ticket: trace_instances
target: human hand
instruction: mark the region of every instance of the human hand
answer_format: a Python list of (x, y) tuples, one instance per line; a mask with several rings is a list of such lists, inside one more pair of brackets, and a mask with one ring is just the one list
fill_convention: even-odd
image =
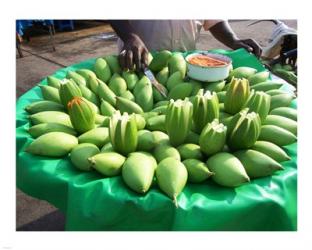
[(231, 47), (234, 49), (244, 48), (248, 51), (254, 54), (258, 57), (260, 57), (262, 52), (262, 48), (261, 47), (255, 40), (251, 39), (243, 39), (241, 40), (239, 39), (234, 41)]
[(122, 69), (128, 69), (133, 70), (135, 65), (136, 71), (139, 71), (148, 65), (148, 50), (145, 45), (143, 41), (140, 38), (140, 37), (134, 34), (132, 34), (128, 36), (128, 38), (124, 41), (124, 45), (122, 50), (119, 56), (119, 62)]

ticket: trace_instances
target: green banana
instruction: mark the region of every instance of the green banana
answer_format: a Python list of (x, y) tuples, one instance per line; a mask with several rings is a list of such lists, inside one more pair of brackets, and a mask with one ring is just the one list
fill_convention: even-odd
[(95, 63), (94, 66), (94, 71), (97, 77), (104, 82), (107, 82), (111, 77), (111, 71), (109, 66), (105, 59), (101, 58), (98, 58)]
[(261, 128), (261, 122), (260, 118), (258, 114), (254, 112), (248, 113), (246, 113), (242, 112), (238, 114), (238, 121), (236, 117), (232, 119), (231, 124), (229, 127), (229, 132), (227, 140), (227, 144), (232, 150), (245, 149), (249, 148), (253, 146), (257, 140), (260, 134)]
[(132, 152), (136, 151), (138, 141), (137, 134), (137, 127), (135, 117), (134, 115), (127, 115), (129, 114), (124, 112), (122, 116), (119, 111), (116, 111), (112, 117), (111, 116), (109, 127), (109, 137), (115, 151), (125, 156)]
[(190, 143), (188, 143), (180, 145), (177, 149), (179, 153), (182, 160), (189, 159), (196, 159), (200, 160), (203, 159), (203, 155), (201, 151), (201, 149), (199, 145)]
[(127, 86), (127, 89), (132, 90), (133, 90), (135, 86), (139, 79), (137, 75), (136, 76), (135, 72), (127, 71), (123, 71), (122, 74), (122, 76), (126, 82)]
[(172, 99), (174, 100), (183, 99), (190, 96), (193, 90), (193, 86), (191, 83), (183, 82), (181, 83), (176, 85), (169, 91), (168, 98), (169, 100)]
[(51, 132), (42, 135), (34, 140), (25, 150), (26, 152), (37, 155), (49, 157), (62, 157), (66, 155), (77, 145), (78, 145), (78, 139), (74, 136), (66, 133), (60, 132)]
[(277, 115), (268, 115), (266, 119), (263, 124), (264, 125), (274, 125), (283, 128), (287, 130), (295, 135), (297, 135), (297, 122), (285, 117)]
[(226, 140), (226, 135), (227, 127), (226, 127), (216, 119), (215, 120), (205, 126), (200, 135), (199, 141), (200, 149), (207, 155), (211, 155), (221, 151), (224, 147)]
[(40, 112), (47, 111), (65, 111), (64, 106), (59, 103), (58, 103), (51, 101), (44, 100), (42, 101), (38, 101), (31, 103), (25, 107), (25, 109), (28, 113), (33, 114)]
[(97, 106), (99, 106), (100, 103), (99, 100), (98, 96), (94, 93), (87, 87), (83, 85), (79, 85), (79, 87), (81, 91), (81, 93), (83, 97)]
[(161, 131), (152, 131), (152, 133), (154, 136), (155, 145), (157, 146), (158, 145), (165, 144), (169, 145), (170, 144), (169, 140), (169, 136), (165, 133)]
[(101, 99), (101, 103), (100, 107), (101, 115), (106, 116), (112, 116), (116, 110), (112, 105), (103, 99)]
[(108, 85), (111, 90), (118, 96), (119, 96), (126, 91), (127, 91), (127, 84), (126, 82), (119, 74), (115, 73), (110, 80)]
[(109, 66), (110, 70), (112, 73), (116, 73), (120, 74), (121, 72), (122, 71), (118, 61), (118, 56), (114, 55), (109, 55), (104, 57), (105, 60)]
[(157, 107), (166, 105), (166, 107), (169, 103), (169, 101), (168, 100), (165, 100), (157, 102), (154, 106), (154, 108), (158, 108)]
[(228, 90), (227, 90), (224, 102), (224, 107), (226, 112), (231, 114), (235, 114), (239, 112), (242, 108), (246, 102), (250, 94), (250, 89), (248, 80), (244, 79), (242, 79), (232, 78), (231, 82), (230, 82)]
[(114, 92), (107, 86), (107, 84), (99, 80), (97, 80), (98, 82), (98, 88), (97, 93), (98, 91), (98, 96), (102, 99), (103, 99), (109, 103), (113, 106), (115, 107), (116, 103), (116, 96)]
[(68, 104), (68, 112), (70, 119), (71, 123), (72, 123), (74, 128), (79, 132), (77, 133), (83, 133), (89, 130), (94, 128), (95, 124), (95, 113), (90, 104), (90, 103), (81, 97), (74, 97)]
[(153, 85), (152, 89), (153, 93), (153, 100), (157, 102), (166, 100), (166, 99)]
[(88, 85), (88, 79), (91, 78), (95, 79), (97, 78), (95, 73), (91, 70), (87, 69), (79, 69), (75, 71), (77, 72), (75, 73), (77, 73), (83, 77), (84, 78), (86, 82), (86, 86), (90, 88), (92, 86)]
[(133, 102), (135, 102), (135, 98), (133, 94), (128, 90), (124, 92), (119, 96), (125, 98)]
[(215, 119), (219, 119), (219, 101), (216, 93), (215, 92), (211, 93), (212, 92), (207, 91), (204, 93), (202, 89), (201, 89), (197, 95), (195, 97), (193, 103), (193, 121), (195, 129), (195, 132), (200, 133), (206, 125), (207, 123), (211, 122)]
[(146, 122), (146, 128), (151, 131), (155, 131), (156, 130), (164, 132), (166, 132), (166, 126), (165, 122), (166, 118), (166, 115), (157, 115), (159, 116), (152, 117), (147, 119)]
[(297, 121), (297, 110), (289, 107), (280, 107), (276, 108), (272, 110), (271, 110), (270, 114), (273, 115), (278, 115), (291, 119), (295, 121)]
[(69, 115), (63, 112), (57, 111), (42, 111), (44, 112), (39, 112), (35, 114), (30, 115), (29, 118), (32, 125), (36, 125), (42, 123), (55, 123), (62, 124), (67, 126), (72, 127), (72, 124)]
[(114, 150), (112, 144), (109, 142), (110, 143), (106, 143), (101, 149), (101, 153), (108, 152), (114, 152)]
[(280, 162), (287, 161), (291, 159), (285, 152), (283, 149), (273, 143), (266, 141), (257, 141), (253, 146), (251, 149), (261, 152), (275, 160), (275, 161)]
[(172, 199), (177, 208), (178, 206), (177, 197), (182, 191), (186, 184), (188, 176), (187, 170), (183, 163), (176, 159), (171, 157), (170, 157), (161, 161), (156, 169), (156, 174), (157, 182), (161, 190), (165, 193)]
[(175, 86), (182, 82), (183, 82), (183, 78), (184, 78), (181, 73), (182, 72), (178, 71), (170, 75), (166, 83), (166, 86), (169, 91)]
[(80, 89), (76, 83), (73, 80), (69, 79), (69, 80), (63, 80), (59, 91), (60, 95), (60, 99), (64, 107), (68, 108), (68, 106), (67, 106), (69, 102), (70, 101), (75, 97), (82, 97), (82, 94)]
[(137, 130), (141, 130), (145, 128), (146, 124), (145, 118), (140, 114), (133, 114), (133, 116), (134, 116), (137, 127)]
[(129, 100), (125, 98), (116, 96), (116, 108), (120, 110), (121, 113), (128, 112), (126, 113), (130, 114), (134, 113), (141, 114), (144, 112), (142, 108), (137, 104), (136, 103)]
[(39, 85), (44, 100), (51, 101), (58, 103), (61, 103), (60, 94), (58, 89), (50, 86), (44, 85)]
[(221, 92), (217, 92), (217, 96), (220, 103), (224, 103), (226, 94), (226, 91), (219, 91)]
[[(231, 124), (232, 118), (235, 117), (225, 112), (222, 112), (220, 111), (219, 119), (221, 123), (225, 125), (227, 127), (229, 127), (230, 122)], [(228, 129), (227, 131), (229, 131)]]
[(261, 122), (264, 122), (270, 110), (271, 96), (267, 95), (265, 92), (261, 91), (252, 91), (251, 94), (246, 103), (244, 106), (244, 108), (249, 108), (250, 113), (252, 111), (253, 111), (259, 114), (259, 116), (261, 120)]
[(200, 135), (197, 134), (192, 131), (190, 131), (185, 140), (185, 143), (190, 143), (197, 144), (198, 146), (199, 142)]
[(48, 76), (47, 78), (47, 82), (48, 86), (49, 86), (59, 89), (61, 84), (61, 80), (53, 76)]
[(130, 155), (125, 162), (122, 168), (122, 177), (127, 186), (133, 190), (139, 193), (146, 193), (149, 189), (152, 183), (154, 175), (155, 170), (157, 166), (156, 160), (149, 153), (143, 152), (136, 152), (130, 154)]
[(247, 174), (241, 162), (233, 155), (229, 153), (225, 152), (221, 152), (214, 155), (209, 158), (206, 164), (209, 170), (213, 172), (212, 180), (218, 184), (227, 187), (236, 187), (246, 183), (250, 181), (250, 179)]
[(280, 170), (284, 169), (283, 168), (280, 164), (268, 156), (260, 152), (254, 150), (248, 149), (250, 150), (241, 150), (234, 153), (234, 154), (240, 161), (243, 165), (247, 173), (250, 178), (256, 178), (268, 176), (272, 175), (275, 171)]
[(68, 111), (72, 125), (78, 133), (84, 133), (94, 128), (95, 126), (95, 114), (96, 114), (94, 110), (90, 104), (90, 102), (87, 102), (84, 98), (80, 97), (74, 97), (68, 104)]
[(247, 79), (256, 74), (257, 70), (253, 68), (249, 67), (243, 66), (242, 67), (238, 67), (232, 70), (229, 75), (228, 79), (231, 79), (232, 77), (239, 78), (245, 78)]
[(184, 101), (180, 100), (175, 101), (171, 100), (168, 106), (167, 111), (165, 118), (165, 122), (166, 130), (170, 139), (170, 143), (174, 146), (177, 146), (183, 143), (188, 135), (191, 127), (192, 122), (193, 110), (193, 104), (186, 99)]
[(220, 81), (207, 83), (206, 82), (205, 91), (218, 92), (222, 91), (224, 89), (225, 85), (225, 81), (223, 80)]
[(70, 159), (74, 166), (80, 170), (86, 171), (90, 171), (91, 169), (91, 164), (88, 159), (88, 158), (100, 153), (100, 151), (96, 145), (89, 143), (81, 143), (83, 144), (79, 144), (73, 148), (70, 154)]
[(109, 177), (119, 175), (121, 171), (122, 167), (125, 162), (126, 158), (120, 154), (119, 154), (115, 152), (104, 152), (97, 154), (92, 157), (89, 158), (89, 162), (93, 165), (91, 166), (100, 173), (104, 175)]
[(155, 54), (151, 62), (148, 67), (153, 71), (156, 72), (158, 72), (164, 68), (167, 67), (169, 59), (171, 58), (172, 54), (170, 51), (166, 50), (163, 50)]
[(106, 127), (109, 125), (110, 117), (101, 115), (100, 114), (96, 114), (95, 117), (95, 122), (98, 126), (99, 125)]
[(259, 83), (267, 81), (269, 79), (269, 75), (270, 75), (269, 71), (260, 71), (262, 72), (255, 73), (255, 74), (250, 76), (249, 78), (248, 76), (248, 80), (250, 85), (254, 85)]
[(183, 163), (184, 164), (186, 168), (188, 173), (188, 177), (187, 181), (193, 183), (199, 183), (204, 181), (213, 175), (214, 175), (214, 173), (209, 171), (209, 170), (205, 163), (197, 159), (186, 159), (188, 160), (184, 160)]
[(90, 88), (92, 92), (99, 96), (99, 82), (100, 80), (95, 77), (96, 78), (90, 77), (87, 80), (87, 84), (88, 88)]
[(68, 79), (72, 79), (78, 86), (81, 85), (86, 86), (87, 84), (85, 78), (79, 74), (73, 71), (68, 71), (66, 75), (67, 80)]
[(291, 102), (294, 98), (294, 96), (290, 94), (277, 94), (279, 95), (272, 96), (271, 99), (270, 110), (272, 110), (279, 107), (289, 107), (291, 103)]
[(191, 83), (193, 87), (192, 94), (191, 92), (190, 96), (194, 96), (198, 94), (200, 90), (201, 89), (203, 88), (202, 83), (199, 81), (192, 79), (188, 82), (190, 82), (190, 85)]
[(29, 128), (28, 133), (34, 138), (36, 138), (44, 134), (51, 132), (61, 132), (76, 136), (77, 134), (75, 130), (71, 127), (62, 124), (56, 123), (40, 123)]
[(156, 74), (156, 80), (161, 84), (165, 86), (166, 86), (167, 80), (168, 82), (169, 74), (169, 69), (168, 67), (164, 67), (163, 69)]
[(155, 139), (154, 135), (151, 131), (145, 130), (142, 130), (138, 131), (138, 142), (137, 149), (138, 151), (142, 151), (151, 152), (155, 146)]
[(104, 127), (99, 127), (90, 130), (80, 135), (78, 138), (79, 143), (91, 143), (95, 145), (100, 148), (104, 145), (109, 142), (109, 135), (108, 128)]
[(296, 142), (297, 138), (295, 135), (288, 131), (284, 129), (274, 125), (263, 125), (261, 128), (261, 132), (259, 138), (259, 140), (268, 141), (275, 144), (279, 146), (285, 146), (292, 143)]
[(151, 111), (153, 107), (153, 94), (152, 85), (150, 81), (147, 78), (143, 77), (136, 85), (134, 89), (133, 93), (135, 97), (136, 102), (144, 111), (145, 112)]
[(267, 91), (265, 93), (270, 95), (271, 96), (282, 94), (288, 94), (290, 93), (286, 91), (281, 89), (275, 89)]
[(275, 89), (278, 89), (284, 84), (272, 81), (265, 81), (267, 82), (258, 83), (254, 85), (253, 85), (250, 87), (256, 91), (265, 91), (263, 92)]
[(185, 78), (187, 67), (186, 62), (184, 59), (183, 55), (180, 53), (175, 53), (177, 54), (173, 54), (168, 61), (168, 66), (170, 74), (171, 75), (176, 72), (179, 71), (184, 79), (184, 76)]
[(153, 155), (157, 161), (157, 162), (161, 162), (164, 159), (169, 158), (167, 157), (175, 158), (175, 159), (180, 161), (181, 159), (180, 155), (178, 150), (170, 145), (169, 145), (162, 143), (155, 147)]

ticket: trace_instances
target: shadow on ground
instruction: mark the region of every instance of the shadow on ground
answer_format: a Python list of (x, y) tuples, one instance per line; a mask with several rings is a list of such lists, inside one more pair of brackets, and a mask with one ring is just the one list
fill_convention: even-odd
[(17, 228), (16, 231), (64, 231), (65, 225), (65, 218), (64, 214), (57, 210), (57, 211), (52, 212), (41, 217), (40, 218), (33, 221)]

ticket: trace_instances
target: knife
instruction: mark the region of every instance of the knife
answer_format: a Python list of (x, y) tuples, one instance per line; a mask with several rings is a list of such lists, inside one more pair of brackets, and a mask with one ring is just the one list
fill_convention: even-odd
[(150, 81), (154, 87), (155, 87), (157, 91), (159, 91), (162, 96), (166, 98), (167, 98), (167, 89), (162, 85), (158, 82), (154, 76), (154, 75), (151, 70), (146, 67), (145, 67), (143, 71), (145, 75)]

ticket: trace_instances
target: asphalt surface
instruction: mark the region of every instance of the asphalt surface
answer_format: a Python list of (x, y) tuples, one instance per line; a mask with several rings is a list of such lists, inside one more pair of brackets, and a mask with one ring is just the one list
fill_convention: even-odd
[[(30, 42), (23, 42), (22, 49), (24, 56), (22, 59), (16, 52), (16, 77), (17, 81), (16, 88), (16, 96), (17, 98), (36, 85), (47, 76), (52, 74), (59, 69), (90, 58), (94, 58), (110, 54), (116, 54), (117, 50), (116, 39), (112, 37), (112, 31), (109, 25), (98, 22), (96, 27), (82, 27), (78, 30), (67, 32), (56, 33), (54, 40), (56, 51), (52, 50), (51, 42), (48, 35), (31, 37)], [(16, 231), (63, 231), (65, 227), (65, 215), (52, 205), (45, 201), (30, 197), (17, 188), (16, 193)], [(230, 22), (231, 26), (238, 36), (243, 39), (248, 38), (254, 38), (261, 46), (266, 46), (274, 25), (272, 22), (265, 21), (248, 27), (247, 25), (253, 21), (249, 20), (236, 20)], [(209, 32), (202, 31), (197, 47), (199, 49), (228, 48), (216, 40), (215, 40)], [(290, 27), (297, 29), (297, 20), (282, 20)]]

